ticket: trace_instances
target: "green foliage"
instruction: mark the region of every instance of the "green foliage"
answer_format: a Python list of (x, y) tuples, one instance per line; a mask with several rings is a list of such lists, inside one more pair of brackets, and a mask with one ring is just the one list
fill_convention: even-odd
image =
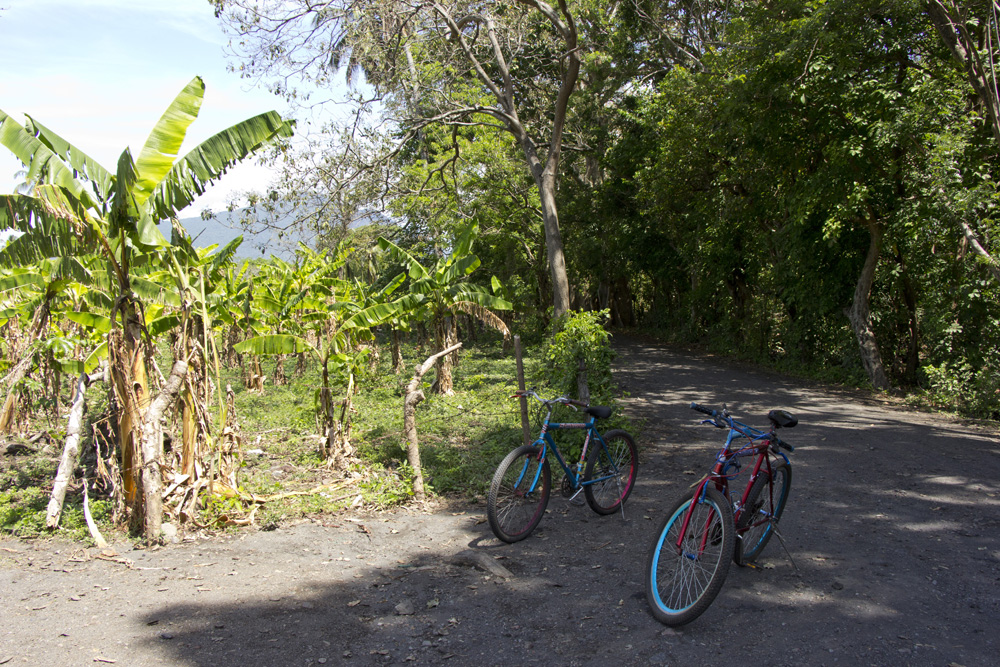
[(558, 395), (577, 396), (580, 362), (584, 365), (592, 403), (610, 405), (615, 399), (611, 370), (613, 354), (610, 344), (610, 333), (603, 327), (609, 316), (608, 311), (592, 312), (581, 311), (568, 313), (555, 321), (552, 335), (542, 354), (549, 384)]

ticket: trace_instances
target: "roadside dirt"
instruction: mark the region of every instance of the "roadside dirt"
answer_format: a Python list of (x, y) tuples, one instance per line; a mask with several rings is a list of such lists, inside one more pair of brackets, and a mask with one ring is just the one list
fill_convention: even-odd
[[(555, 494), (534, 536), (513, 546), (497, 542), (485, 521), (485, 507), (442, 503), (383, 514), (356, 515), (139, 551), (123, 542), (107, 553), (55, 541), (0, 540), (0, 665), (199, 665), (251, 667), (269, 665), (610, 665), (716, 664), (728, 660), (761, 665), (996, 665), (998, 652), (996, 625), (1000, 605), (1000, 442), (996, 428), (909, 410), (869, 397), (737, 368), (712, 358), (689, 356), (634, 339), (617, 338), (616, 376), (627, 394), (624, 407), (641, 426), (642, 466), (625, 515), (602, 517)], [(781, 406), (799, 415), (800, 425), (782, 435), (795, 446), (790, 502), (780, 527), (789, 553), (772, 539), (755, 569), (733, 567), (719, 597), (703, 616), (681, 629), (668, 629), (651, 618), (644, 595), (642, 571), (648, 546), (667, 506), (708, 469), (722, 432), (702, 425), (687, 405), (691, 401), (728, 408), (749, 423), (763, 425), (767, 409)]]

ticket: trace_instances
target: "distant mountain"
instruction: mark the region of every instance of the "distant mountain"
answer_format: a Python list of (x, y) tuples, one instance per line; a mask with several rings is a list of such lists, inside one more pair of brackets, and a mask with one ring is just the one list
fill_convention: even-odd
[[(191, 237), (196, 247), (207, 247), (213, 245), (224, 246), (239, 236), (243, 236), (243, 241), (235, 255), (244, 259), (265, 258), (273, 255), (286, 260), (291, 260), (301, 235), (284, 233), (280, 239), (276, 231), (270, 230), (253, 234), (245, 231), (238, 225), (242, 210), (217, 212), (214, 217), (207, 220), (197, 217), (189, 217), (180, 219), (181, 224)], [(169, 221), (160, 222), (159, 228), (166, 238), (170, 239), (171, 229)]]
[[(269, 230), (253, 234), (244, 231), (238, 223), (245, 211), (241, 209), (232, 212), (223, 211), (206, 220), (199, 216), (180, 219), (181, 223), (192, 238), (196, 247), (205, 247), (215, 244), (221, 247), (230, 242), (238, 236), (243, 235), (243, 241), (235, 256), (248, 259), (266, 258), (272, 255), (289, 261), (294, 259), (294, 254), (300, 241), (310, 247), (314, 247), (315, 237), (300, 232), (279, 234), (277, 230)], [(351, 229), (355, 229), (369, 225), (380, 225), (391, 224), (388, 218), (376, 211), (365, 211), (358, 214), (350, 224)], [(169, 222), (162, 222), (159, 227), (162, 233), (169, 239), (171, 230)], [(292, 214), (287, 214), (283, 220), (279, 220), (279, 224), (288, 225), (292, 222)]]

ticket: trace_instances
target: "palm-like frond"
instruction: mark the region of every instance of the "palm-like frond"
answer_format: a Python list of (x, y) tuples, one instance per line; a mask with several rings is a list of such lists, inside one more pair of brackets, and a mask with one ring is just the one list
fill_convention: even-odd
[(287, 354), (294, 354), (307, 351), (316, 352), (315, 348), (304, 339), (300, 337), (283, 334), (273, 334), (249, 338), (235, 346), (236, 351), (242, 354), (247, 353), (263, 356)]
[(377, 242), (381, 250), (389, 252), (391, 257), (406, 265), (410, 278), (415, 281), (428, 278), (428, 271), (412, 255), (391, 241), (383, 237), (379, 237)]
[(216, 134), (200, 144), (175, 163), (156, 186), (152, 196), (152, 210), (159, 218), (167, 218), (189, 205), (198, 196), (204, 193), (209, 185), (226, 173), (229, 167), (241, 161), (267, 143), (279, 137), (291, 137), (293, 125), (272, 111), (250, 118)]
[(457, 301), (452, 304), (453, 310), (465, 313), (476, 318), (485, 324), (501, 332), (505, 339), (510, 337), (510, 332), (504, 321), (489, 309), (479, 304), (467, 301)]
[(84, 252), (90, 245), (89, 227), (82, 224), (83, 206), (70, 195), (60, 188), (46, 186), (36, 188), (36, 196), (14, 195), (0, 195), (0, 228), (17, 230), (24, 234), (9, 241), (6, 247), (0, 250), (0, 266), (23, 266), (51, 258), (72, 256)]
[(134, 191), (136, 202), (140, 206), (149, 199), (166, 175), (170, 172), (179, 153), (188, 128), (198, 116), (204, 95), (205, 85), (200, 77), (194, 77), (175, 98), (153, 128), (138, 156), (135, 165), (139, 176), (136, 182)]
[(63, 188), (89, 209), (96, 206), (82, 182), (78, 180), (73, 170), (61, 161), (57, 155), (45, 145), (43, 141), (29, 132), (6, 113), (0, 110), (0, 143), (8, 148), (27, 168), (26, 180), (31, 183), (55, 185)]
[(94, 159), (31, 116), (26, 114), (27, 119), (26, 130), (38, 138), (65, 163), (77, 172), (77, 181), (81, 178), (93, 185), (98, 200), (103, 201), (108, 200), (113, 183), (113, 175)]

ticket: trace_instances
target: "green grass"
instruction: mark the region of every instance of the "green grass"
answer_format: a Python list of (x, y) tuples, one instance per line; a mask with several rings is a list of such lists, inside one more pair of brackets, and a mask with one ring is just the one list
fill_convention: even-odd
[[(0, 533), (26, 538), (35, 538), (50, 533), (45, 526), (47, 507), (59, 459), (44, 451), (16, 456), (0, 456)], [(70, 488), (66, 496), (57, 533), (70, 539), (87, 543), (91, 542), (84, 515), (82, 490), (78, 484)], [(106, 500), (90, 500), (91, 515), (102, 531), (111, 529), (110, 523), (111, 503)]]

